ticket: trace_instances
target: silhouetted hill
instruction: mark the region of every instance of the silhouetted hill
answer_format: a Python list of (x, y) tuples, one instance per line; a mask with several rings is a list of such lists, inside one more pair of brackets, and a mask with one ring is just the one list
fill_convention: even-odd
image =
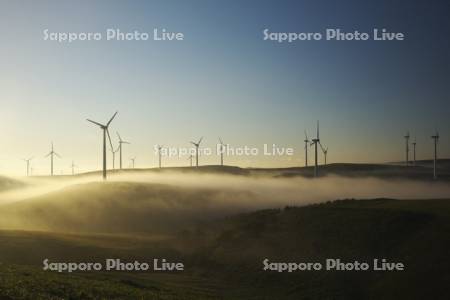
[[(384, 178), (388, 179), (393, 178), (399, 178), (430, 181), (433, 179), (432, 161), (425, 160), (423, 161), (418, 161), (416, 165), (405, 166), (401, 163), (377, 164), (353, 163), (335, 163), (324, 165), (319, 165), (319, 176), (369, 177)], [(314, 166), (304, 167), (274, 168), (243, 168), (232, 166), (206, 165), (198, 167), (166, 167), (161, 169), (157, 168), (143, 168), (116, 170), (108, 170), (109, 175), (120, 174), (138, 174), (146, 172), (165, 173), (208, 174), (223, 174), (249, 176), (270, 177), (292, 177), (299, 176), (309, 178), (314, 176)], [(438, 163), (438, 180), (442, 181), (446, 181), (450, 180), (450, 159), (441, 159)], [(90, 175), (96, 175), (101, 176), (101, 171), (95, 171), (76, 175), (79, 177)], [(60, 178), (71, 177), (72, 176), (55, 176), (54, 179)]]
[[(263, 210), (205, 222), (199, 225), (182, 229), (179, 234), (169, 237), (150, 235), (146, 236), (84, 235), (11, 231), (0, 231), (0, 250), (2, 279), (0, 283), (0, 294), (6, 291), (11, 295), (20, 295), (19, 286), (28, 290), (34, 286), (48, 298), (61, 295), (60, 286), (67, 285), (65, 297), (76, 298), (79, 292), (87, 293), (83, 298), (92, 299), (105, 297), (126, 298), (128, 294), (146, 298), (179, 299), (181, 294), (187, 293), (185, 299), (446, 299), (449, 294), (450, 244), (450, 200), (399, 200), (377, 199), (373, 200), (345, 200), (301, 207)], [(39, 265), (42, 257), (50, 257), (53, 261), (61, 260), (100, 259), (111, 256), (131, 260), (148, 260), (159, 256), (183, 261), (187, 267), (185, 273), (165, 275), (130, 273), (78, 273), (71, 275), (43, 272), (34, 267), (9, 266), (11, 262), (25, 261)], [(328, 257), (347, 261), (371, 262), (375, 258), (404, 263), (406, 267), (405, 271), (392, 272), (376, 271), (303, 271), (288, 273), (264, 272), (262, 261), (267, 258), (272, 262), (324, 262)]]

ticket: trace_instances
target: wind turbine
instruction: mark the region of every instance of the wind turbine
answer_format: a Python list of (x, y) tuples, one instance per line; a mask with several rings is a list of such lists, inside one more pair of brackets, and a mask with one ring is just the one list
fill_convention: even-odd
[(306, 130), (304, 131), (305, 135), (305, 141), (304, 139), (305, 145), (305, 167), (308, 167), (308, 145), (311, 141), (308, 138)]
[(27, 177), (30, 175), (30, 161), (34, 158), (32, 157), (31, 157), (27, 159), (23, 159), (26, 163), (27, 173), (26, 171)]
[(136, 168), (135, 167), (135, 161), (136, 157), (132, 157), (134, 158), (130, 158), (132, 169)]
[(409, 130), (405, 136), (404, 136), (406, 144), (406, 166), (410, 165), (409, 164), (409, 143), (410, 135)]
[(221, 166), (225, 165), (224, 164), (224, 158), (223, 160), (224, 150), (226, 145), (225, 145), (220, 137), (219, 136), (220, 148), (220, 154), (221, 158), (220, 163), (221, 161)]
[(162, 145), (157, 145), (158, 155), (158, 161), (159, 165), (158, 163), (160, 170), (162, 167), (162, 154), (161, 150), (165, 147)]
[(434, 141), (434, 154), (433, 171), (433, 178), (436, 179), (437, 179), (437, 173), (436, 169), (437, 161), (437, 145), (439, 141), (439, 133), (436, 131), (435, 135), (431, 136), (431, 137)]
[(110, 144), (112, 150), (113, 148), (108, 128), (111, 123), (117, 114), (119, 112), (116, 112), (105, 125), (88, 119), (86, 120), (94, 124), (99, 126), (103, 131), (103, 179), (106, 180), (107, 176), (107, 166), (106, 159), (107, 161), (106, 146), (106, 137), (107, 135), (109, 140)]
[(130, 144), (129, 142), (125, 141), (122, 140), (121, 137), (118, 132), (116, 132), (119, 139), (119, 150), (120, 166), (121, 171), (122, 169), (122, 144)]
[(193, 165), (193, 157), (195, 157), (191, 154), (188, 158), (190, 161), (190, 167), (194, 166)]
[(115, 157), (116, 153), (120, 150), (120, 143), (116, 150), (112, 149), (111, 150), (112, 155), (113, 159), (112, 158), (113, 164), (113, 170), (115, 170)]
[(76, 168), (74, 167), (78, 167), (74, 164), (74, 161), (72, 161), (72, 163), (70, 167), (71, 167), (72, 175), (75, 175), (74, 169)]
[(416, 137), (414, 137), (414, 142), (412, 143), (413, 147), (413, 164), (415, 167), (416, 163), (416, 143), (417, 145), (416, 141)]
[(328, 147), (324, 148), (321, 143), (319, 143), (322, 151), (324, 155), (324, 164), (327, 165), (327, 159)]
[(51, 151), (44, 157), (49, 157), (50, 155), (51, 161), (51, 176), (55, 175), (54, 174), (54, 157), (55, 155), (60, 158), (62, 157), (57, 153), (54, 150), (54, 146), (52, 141), (51, 146)]
[(202, 136), (199, 141), (196, 143), (191, 141), (191, 145), (192, 143), (196, 148), (196, 167), (200, 166), (199, 165), (199, 147), (203, 138)]
[(317, 177), (318, 175), (318, 144), (320, 144), (319, 129), (319, 121), (317, 121), (317, 129), (316, 138), (313, 138), (311, 141), (311, 146), (314, 145), (315, 147), (315, 159), (314, 176)]

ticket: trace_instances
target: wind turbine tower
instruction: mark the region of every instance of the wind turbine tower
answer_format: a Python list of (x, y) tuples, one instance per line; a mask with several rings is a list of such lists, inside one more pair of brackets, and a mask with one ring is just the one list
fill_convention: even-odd
[(70, 167), (71, 167), (72, 176), (75, 175), (75, 168), (77, 167), (74, 163), (74, 161), (72, 161), (72, 163)]
[(220, 137), (219, 138), (220, 146), (219, 150), (220, 148), (220, 162), (222, 167), (224, 164), (224, 159), (223, 159), (225, 148), (226, 145), (225, 145)]
[(317, 121), (317, 129), (316, 138), (313, 138), (310, 145), (314, 145), (315, 157), (314, 175), (316, 177), (318, 177), (318, 144), (320, 144), (319, 127), (319, 121)]
[(413, 147), (413, 164), (415, 167), (416, 163), (416, 143), (417, 145), (416, 140), (416, 136), (414, 139), (414, 142), (412, 143)]
[(134, 158), (130, 158), (132, 169), (136, 168), (135, 167), (135, 161), (136, 157), (132, 157)]
[(409, 164), (409, 143), (410, 135), (408, 131), (407, 134), (404, 136), (406, 145), (406, 160), (405, 162), (407, 167)]
[(113, 165), (113, 170), (115, 170), (115, 160), (116, 154), (120, 149), (120, 143), (116, 150), (112, 149), (111, 149)]
[(194, 166), (193, 165), (193, 157), (195, 157), (191, 154), (188, 158), (190, 161), (190, 167)]
[(113, 148), (109, 131), (109, 126), (117, 114), (119, 112), (116, 112), (110, 119), (106, 124), (106, 125), (87, 119), (87, 121), (99, 126), (103, 131), (103, 179), (106, 180), (107, 176), (107, 161), (106, 142), (106, 137), (107, 135), (109, 140), (110, 144), (112, 150)]
[(51, 145), (51, 149), (50, 153), (49, 153), (44, 157), (49, 157), (50, 155), (51, 161), (51, 171), (50, 173), (52, 177), (54, 174), (54, 157), (55, 155), (60, 158), (62, 157), (57, 153), (54, 150), (54, 146), (52, 141)]
[(26, 170), (27, 177), (30, 176), (30, 161), (34, 158), (32, 157), (31, 157), (27, 159), (23, 159), (26, 163), (26, 164), (27, 172)]
[(436, 171), (437, 163), (437, 145), (439, 141), (439, 133), (436, 131), (435, 135), (431, 136), (431, 137), (434, 141), (434, 153), (433, 170), (433, 178), (436, 179), (437, 179), (437, 169)]
[(122, 145), (125, 144), (130, 144), (130, 143), (121, 139), (121, 137), (118, 132), (116, 132), (119, 139), (119, 158), (120, 170), (122, 170)]
[(203, 138), (202, 136), (199, 141), (196, 143), (191, 141), (191, 145), (192, 144), (195, 146), (196, 150), (196, 167), (200, 166), (199, 165), (199, 147)]
[(304, 139), (305, 145), (305, 167), (308, 167), (308, 146), (311, 141), (309, 139), (307, 135), (306, 129), (304, 132), (305, 134), (305, 141)]

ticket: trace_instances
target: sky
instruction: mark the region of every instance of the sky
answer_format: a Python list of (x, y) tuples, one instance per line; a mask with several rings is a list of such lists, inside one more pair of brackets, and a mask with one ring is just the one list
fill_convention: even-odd
[[(257, 156), (226, 155), (224, 163), (244, 167), (284, 167), (304, 165), (304, 131), (314, 136), (316, 120), (320, 120), (320, 137), (324, 147), (328, 147), (328, 162), (388, 162), (405, 160), (405, 142), (403, 137), (408, 130), (417, 141), (417, 159), (431, 159), (433, 151), (431, 136), (437, 128), (440, 134), (439, 156), (450, 157), (450, 109), (449, 92), (450, 74), (449, 19), (450, 5), (444, 1), (213, 1), (18, 1), (0, 0), (0, 124), (3, 133), (0, 150), (0, 174), (25, 175), (25, 158), (32, 157), (33, 174), (48, 174), (50, 163), (47, 155), (52, 141), (61, 157), (55, 160), (55, 174), (68, 174), (73, 159), (79, 172), (101, 169), (102, 134), (100, 129), (87, 122), (86, 117), (104, 124), (115, 111), (119, 112), (110, 129), (114, 145), (118, 144), (115, 131), (132, 144), (124, 146), (124, 166), (128, 166), (130, 157), (136, 157), (136, 167), (156, 167), (158, 160), (153, 146), (160, 144), (176, 149), (191, 148), (190, 142), (205, 137), (201, 146), (215, 148), (219, 137), (232, 148), (248, 146), (260, 150)], [(345, 32), (371, 32), (375, 28), (404, 33), (404, 41), (299, 41), (291, 43), (264, 40), (263, 29), (273, 32), (323, 32), (328, 28), (339, 28)], [(154, 28), (184, 33), (184, 41), (75, 41), (71, 43), (44, 40), (44, 30), (51, 32), (104, 32), (109, 28), (153, 33)], [(262, 155), (264, 144), (293, 149), (294, 155)], [(163, 166), (187, 166), (188, 156), (163, 158)], [(199, 164), (219, 164), (218, 155), (201, 155)], [(309, 147), (310, 164), (313, 157)]]

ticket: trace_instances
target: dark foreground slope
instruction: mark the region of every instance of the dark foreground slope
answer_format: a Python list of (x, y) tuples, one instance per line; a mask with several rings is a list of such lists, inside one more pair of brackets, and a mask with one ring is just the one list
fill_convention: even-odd
[[(170, 237), (146, 236), (148, 237), (73, 235), (9, 231), (0, 232), (0, 251), (1, 265), (0, 294), (13, 299), (38, 299), (29, 291), (38, 291), (42, 299), (76, 299), (81, 297), (85, 299), (129, 299), (138, 297), (144, 299), (359, 299), (448, 299), (450, 282), (450, 259), (448, 252), (450, 245), (450, 200), (391, 200), (382, 199), (362, 201), (348, 200), (298, 208), (294, 207), (260, 211), (205, 223), (194, 227), (187, 227)], [(149, 261), (155, 257), (164, 257), (185, 262), (186, 272), (163, 274), (145, 273), (78, 273), (70, 275), (38, 271), (43, 257), (56, 261), (104, 259), (112, 256), (132, 261), (136, 259)], [(262, 261), (267, 258), (274, 262), (323, 262), (328, 258), (338, 258), (346, 262), (357, 260), (370, 262), (375, 258), (382, 258), (406, 264), (406, 270), (401, 272), (307, 271), (288, 273), (264, 272)]]

